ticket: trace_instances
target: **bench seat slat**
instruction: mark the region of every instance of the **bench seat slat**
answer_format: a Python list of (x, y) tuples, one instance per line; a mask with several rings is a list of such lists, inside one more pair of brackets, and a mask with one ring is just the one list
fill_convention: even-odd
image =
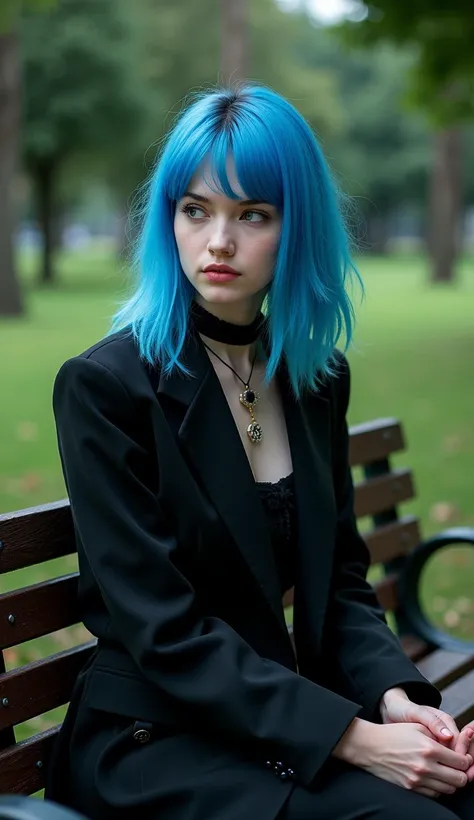
[(47, 763), (54, 741), (59, 731), (58, 725), (17, 744), (13, 747), (0, 753), (0, 794), (17, 794), (30, 795), (44, 788)]
[(405, 449), (405, 443), (400, 423), (396, 419), (388, 418), (350, 426), (349, 453), (350, 466), (364, 466), (370, 463), (384, 459), (394, 453)]
[(452, 652), (445, 649), (436, 649), (416, 664), (422, 675), (441, 690), (447, 686), (460, 678), (472, 669), (474, 669), (474, 655), (470, 652)]
[[(78, 573), (53, 579), (28, 587), (10, 592), (0, 596), (0, 649), (4, 649), (47, 634), (58, 630), (78, 622), (79, 618), (77, 603), (77, 595)], [(9, 615), (14, 617), (14, 623), (8, 622)]]
[(441, 709), (452, 715), (456, 721), (458, 728), (462, 728), (467, 723), (474, 720), (474, 669), (460, 679), (447, 686), (442, 692), (442, 697)]
[(432, 652), (417, 663), (419, 671), (438, 688), (442, 689), (458, 679), (474, 668), (474, 654), (449, 651), (440, 649)]
[(405, 635), (400, 638), (401, 645), (406, 655), (415, 663), (428, 654), (431, 648), (421, 639), (417, 636), (413, 635)]
[(0, 730), (26, 721), (64, 704), (69, 701), (74, 683), (80, 670), (96, 646), (97, 641), (93, 640), (40, 661), (37, 661), (6, 673), (0, 676), (0, 700), (8, 698), (8, 706), (0, 708)]
[(75, 553), (76, 547), (69, 503), (68, 499), (7, 514), (0, 514), (0, 541), (4, 543), (0, 555), (0, 574), (14, 570), (32, 566), (56, 558)]

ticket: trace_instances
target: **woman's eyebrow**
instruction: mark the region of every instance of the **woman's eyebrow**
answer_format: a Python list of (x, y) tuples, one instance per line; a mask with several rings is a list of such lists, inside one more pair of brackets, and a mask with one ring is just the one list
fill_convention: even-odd
[[(187, 191), (183, 194), (182, 198), (188, 197), (204, 203), (208, 203), (211, 201), (206, 197), (191, 191)], [(238, 202), (239, 205), (244, 205), (269, 204), (264, 200), (249, 199), (247, 200), (243, 200)]]

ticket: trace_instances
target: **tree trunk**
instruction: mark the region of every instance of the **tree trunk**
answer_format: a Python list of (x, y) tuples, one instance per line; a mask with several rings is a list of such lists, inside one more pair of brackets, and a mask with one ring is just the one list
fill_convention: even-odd
[(220, 69), (221, 79), (224, 84), (235, 83), (245, 78), (247, 70), (247, 0), (220, 0), (221, 39), (220, 48)]
[(14, 195), (14, 186), (19, 138), (20, 86), (20, 74), (17, 37), (15, 32), (0, 34), (0, 315), (5, 316), (23, 315), (23, 303), (15, 268), (14, 253), (14, 234), (16, 225)]
[(435, 157), (430, 190), (430, 225), (429, 248), (432, 263), (431, 282), (453, 282), (455, 277), (455, 265), (461, 244), (462, 218), (462, 138), (460, 128), (447, 128), (435, 133)]
[(36, 166), (33, 173), (34, 177), (38, 219), (43, 242), (42, 255), (42, 263), (39, 278), (40, 285), (55, 285), (54, 260), (54, 253), (56, 245), (55, 234), (54, 184), (56, 176), (54, 162), (45, 162)]
[(391, 225), (390, 215), (386, 213), (379, 213), (375, 215), (368, 215), (366, 222), (367, 233), (364, 239), (364, 245), (369, 253), (384, 255), (388, 253), (388, 245), (390, 237), (390, 223)]

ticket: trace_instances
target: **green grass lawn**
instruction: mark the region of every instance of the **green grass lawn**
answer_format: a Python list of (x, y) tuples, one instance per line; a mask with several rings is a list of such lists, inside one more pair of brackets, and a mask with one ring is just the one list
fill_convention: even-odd
[[(474, 318), (474, 260), (463, 262), (457, 285), (432, 288), (428, 286), (424, 259), (416, 257), (393, 257), (359, 260), (367, 292), (365, 303), (358, 309), (357, 348), (349, 353), (353, 377), (349, 422), (355, 423), (381, 416), (395, 416), (403, 421), (410, 451), (396, 457), (395, 464), (413, 467), (419, 497), (404, 509), (420, 514), (425, 535), (449, 526), (474, 525)], [(40, 291), (33, 286), (34, 257), (23, 260), (28, 313), (24, 319), (0, 321), (1, 378), (0, 427), (0, 513), (62, 498), (65, 492), (58, 459), (51, 407), (52, 382), (60, 364), (104, 335), (126, 279), (123, 267), (106, 251), (60, 257), (58, 288)], [(425, 604), (434, 618), (455, 634), (474, 637), (474, 609), (472, 592), (474, 577), (474, 551), (456, 549), (432, 562), (423, 589)], [(30, 570), (20, 577), (28, 582), (36, 581), (52, 568)], [(17, 575), (0, 579), (4, 590), (18, 582)], [(41, 651), (37, 644), (27, 648), (23, 661)], [(54, 572), (62, 573), (65, 562), (54, 562)], [(65, 643), (63, 634), (53, 637), (59, 647)]]

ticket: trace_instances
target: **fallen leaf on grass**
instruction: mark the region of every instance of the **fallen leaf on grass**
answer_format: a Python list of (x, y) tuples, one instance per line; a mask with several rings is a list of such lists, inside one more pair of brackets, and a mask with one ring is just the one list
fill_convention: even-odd
[(458, 434), (450, 434), (445, 436), (442, 443), (442, 448), (445, 453), (451, 454), (455, 454), (461, 451), (465, 444), (462, 437)]
[(22, 495), (34, 492), (40, 488), (42, 484), (42, 480), (39, 474), (29, 471), (21, 476), (13, 478), (4, 478), (3, 482), (3, 489), (7, 494), (16, 495)]
[(466, 597), (461, 597), (455, 601), (455, 607), (458, 612), (465, 614), (471, 612), (474, 608), (474, 602), (470, 599)]
[(4, 659), (7, 670), (15, 667), (19, 665), (19, 656), (17, 648), (12, 647), (4, 650), (3, 653)]
[(33, 441), (37, 440), (38, 436), (38, 427), (37, 422), (25, 421), (19, 423), (17, 427), (17, 438), (22, 441)]
[(21, 485), (24, 492), (33, 492), (37, 490), (41, 485), (41, 480), (40, 476), (36, 473), (32, 472), (28, 472), (21, 477)]
[(460, 515), (460, 511), (457, 506), (449, 502), (436, 502), (431, 508), (429, 513), (431, 520), (440, 523), (447, 523), (459, 519)]
[(454, 627), (458, 625), (460, 621), (460, 617), (458, 613), (453, 610), (448, 610), (450, 611), (446, 612), (443, 619), (446, 626), (450, 627)]

